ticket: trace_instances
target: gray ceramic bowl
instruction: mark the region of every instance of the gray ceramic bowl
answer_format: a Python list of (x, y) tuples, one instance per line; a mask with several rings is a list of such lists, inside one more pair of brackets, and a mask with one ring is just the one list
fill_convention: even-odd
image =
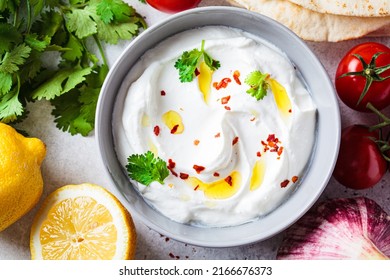
[[(228, 7), (208, 7), (189, 10), (172, 16), (156, 25), (150, 27), (139, 36), (127, 47), (111, 69), (106, 79), (101, 92), (97, 108), (96, 123), (96, 137), (103, 162), (116, 188), (115, 192), (122, 194), (122, 199), (132, 215), (154, 230), (168, 237), (190, 244), (209, 247), (228, 247), (252, 243), (266, 239), (284, 230), (302, 216), (317, 200), (326, 186), (331, 176), (338, 155), (340, 132), (340, 117), (338, 105), (333, 86), (327, 74), (322, 65), (303, 41), (285, 27), (271, 19), (243, 9)], [(119, 163), (114, 147), (112, 119), (115, 102), (123, 100), (125, 91), (120, 92), (120, 88), (129, 70), (142, 55), (146, 51), (168, 37), (182, 31), (206, 25), (222, 25), (237, 28), (258, 36), (270, 42), (283, 51), (296, 66), (308, 88), (318, 109), (317, 129), (316, 141), (311, 162), (308, 168), (304, 179), (296, 190), (284, 203), (271, 213), (256, 221), (237, 226), (216, 228), (197, 227), (175, 222), (162, 215), (149, 206), (132, 186), (126, 175), (124, 168)]]

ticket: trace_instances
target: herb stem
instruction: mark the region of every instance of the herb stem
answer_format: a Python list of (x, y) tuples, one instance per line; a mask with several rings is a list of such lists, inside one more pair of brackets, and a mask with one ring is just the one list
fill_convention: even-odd
[(32, 16), (31, 5), (29, 0), (26, 1), (27, 11), (27, 34), (29, 34), (31, 27), (31, 23), (32, 19), (31, 21)]
[(102, 46), (100, 41), (95, 34), (94, 36), (93, 34), (93, 37), (96, 43), (98, 48), (103, 61), (103, 64), (108, 65), (106, 57)]
[(17, 27), (17, 22), (19, 11), (19, 9), (15, 9), (15, 12), (13, 16), (13, 26), (16, 27)]

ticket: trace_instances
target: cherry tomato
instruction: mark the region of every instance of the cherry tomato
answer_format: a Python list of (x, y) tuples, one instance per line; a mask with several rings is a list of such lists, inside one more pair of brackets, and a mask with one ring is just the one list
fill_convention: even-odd
[(371, 133), (367, 127), (360, 125), (354, 125), (344, 128), (342, 132), (339, 154), (333, 174), (336, 180), (340, 183), (349, 188), (356, 189), (363, 189), (372, 187), (381, 180), (387, 169), (387, 163), (378, 146), (372, 138), (378, 139), (378, 133), (375, 131)]
[[(358, 45), (352, 48), (341, 60), (336, 71), (335, 82), (335, 86), (339, 97), (346, 105), (355, 110), (365, 112), (370, 111), (365, 107), (369, 101), (376, 108), (380, 110), (390, 105), (390, 79), (384, 79), (390, 75), (390, 48), (382, 44), (374, 42), (366, 42)], [(366, 91), (364, 87), (368, 87)]]
[(166, 13), (175, 13), (196, 7), (201, 1), (202, 0), (146, 0), (147, 3), (156, 9)]

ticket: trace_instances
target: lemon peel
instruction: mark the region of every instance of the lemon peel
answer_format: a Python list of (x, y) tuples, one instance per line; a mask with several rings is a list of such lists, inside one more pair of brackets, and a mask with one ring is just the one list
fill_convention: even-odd
[(38, 203), (43, 191), (43, 180), (41, 172), (41, 166), (46, 154), (46, 146), (39, 138), (29, 138), (22, 135), (9, 125), (0, 123), (0, 231), (2, 231), (18, 220), (34, 207)]

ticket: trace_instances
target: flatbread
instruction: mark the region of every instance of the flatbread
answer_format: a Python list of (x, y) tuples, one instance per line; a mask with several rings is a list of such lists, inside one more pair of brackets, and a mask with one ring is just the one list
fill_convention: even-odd
[(366, 36), (373, 37), (385, 37), (390, 36), (390, 24), (388, 25), (387, 25), (377, 30), (376, 30)]
[(359, 38), (386, 26), (390, 24), (390, 16), (384, 17), (365, 17), (345, 16), (321, 13), (310, 10), (285, 0), (228, 0), (233, 4), (264, 15), (274, 19), (289, 28), (304, 40), (322, 42), (320, 41), (336, 42), (351, 39)]
[(289, 1), (306, 8), (316, 12), (352, 16), (374, 17), (381, 16), (390, 16), (390, 0), (287, 0)]

